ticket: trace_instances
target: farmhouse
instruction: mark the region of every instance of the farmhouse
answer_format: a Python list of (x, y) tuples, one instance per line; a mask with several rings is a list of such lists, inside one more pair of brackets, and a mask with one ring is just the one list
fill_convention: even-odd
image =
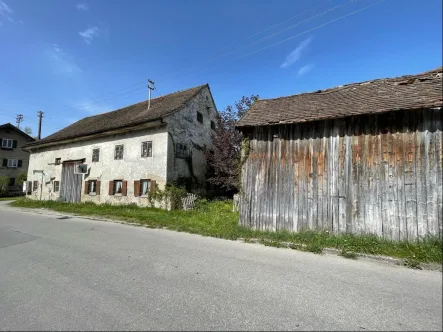
[(203, 149), (211, 147), (211, 133), (215, 126), (218, 113), (208, 84), (207, 84), (138, 103), (115, 111), (85, 118), (41, 140), (27, 144), (24, 148), (31, 152), (28, 175), (27, 197), (35, 199), (59, 200), (71, 202), (88, 201), (99, 203), (135, 203), (141, 205), (150, 205), (148, 197), (156, 187), (162, 189), (168, 183), (186, 184), (194, 190), (206, 191), (206, 164)]
[(430, 234), (442, 237), (442, 180), (443, 154), (442, 67), (424, 73), (394, 78), (380, 79), (285, 97), (257, 101), (236, 125), (249, 139), (249, 144), (244, 151), (244, 162), (242, 166), (240, 213), (240, 225), (259, 229), (274, 231), (284, 229), (293, 231), (312, 230), (324, 230), (337, 233), (370, 233), (394, 240), (413, 240)]

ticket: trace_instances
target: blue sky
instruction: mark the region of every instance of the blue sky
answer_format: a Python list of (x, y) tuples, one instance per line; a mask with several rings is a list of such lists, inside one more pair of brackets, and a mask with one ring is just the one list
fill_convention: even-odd
[(0, 0), (0, 123), (9, 122), (14, 123), (17, 112), (25, 116), (21, 127), (30, 126), (36, 134), (38, 109), (44, 111), (42, 136), (46, 136), (83, 117), (111, 110), (147, 99), (147, 79), (155, 81), (157, 89), (154, 96), (209, 83), (219, 111), (245, 95), (259, 94), (261, 98), (270, 98), (311, 91), (364, 80), (419, 72), (435, 68), (442, 65), (442, 0), (311, 0), (307, 1), (297, 0), (156, 0), (90, 0), (86, 1), (54, 0)]

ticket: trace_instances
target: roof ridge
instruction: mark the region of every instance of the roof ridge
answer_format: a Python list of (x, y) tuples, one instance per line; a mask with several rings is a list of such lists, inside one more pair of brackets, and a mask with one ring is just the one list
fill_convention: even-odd
[(441, 66), (434, 69), (419, 73), (420, 74), (410, 74), (393, 77), (380, 78), (344, 84), (329, 88), (316, 90), (315, 91), (298, 93), (287, 96), (283, 96), (272, 98), (264, 99), (260, 99), (256, 102), (261, 102), (269, 100), (269, 101), (283, 99), (292, 97), (297, 96), (309, 95), (314, 94), (321, 94), (334, 92), (340, 89), (348, 88), (382, 81), (386, 82), (387, 81), (399, 81), (407, 79), (410, 79), (414, 77), (420, 77), (430, 75), (434, 73), (440, 73), (443, 71), (443, 67)]

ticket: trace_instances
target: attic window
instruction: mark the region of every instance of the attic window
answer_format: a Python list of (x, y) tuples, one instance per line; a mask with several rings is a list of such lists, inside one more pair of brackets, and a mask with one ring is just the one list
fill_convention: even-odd
[(1, 146), (3, 148), (12, 149), (17, 147), (17, 141), (12, 139), (2, 139)]
[(117, 145), (115, 146), (115, 150), (114, 159), (117, 160), (122, 160), (123, 158), (124, 146), (122, 145)]
[(61, 158), (55, 158), (55, 165), (60, 165), (61, 163)]
[(216, 129), (215, 122), (213, 121), (211, 121), (211, 129), (214, 130)]
[(202, 113), (198, 112), (197, 113), (197, 121), (201, 123), (203, 123), (203, 117)]
[(188, 147), (184, 144), (178, 143), (176, 145), (176, 158), (186, 159), (189, 155), (189, 151)]
[(98, 148), (96, 148), (92, 150), (92, 162), (99, 162), (100, 149)]

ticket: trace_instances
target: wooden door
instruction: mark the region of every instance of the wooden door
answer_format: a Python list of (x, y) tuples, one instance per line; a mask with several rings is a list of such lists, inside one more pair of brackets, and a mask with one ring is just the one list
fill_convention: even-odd
[(81, 195), (82, 181), (83, 177), (82, 174), (74, 174), (75, 163), (71, 162), (64, 162), (62, 168), (62, 173), (60, 185), (60, 198), (67, 202), (75, 203), (81, 201)]

